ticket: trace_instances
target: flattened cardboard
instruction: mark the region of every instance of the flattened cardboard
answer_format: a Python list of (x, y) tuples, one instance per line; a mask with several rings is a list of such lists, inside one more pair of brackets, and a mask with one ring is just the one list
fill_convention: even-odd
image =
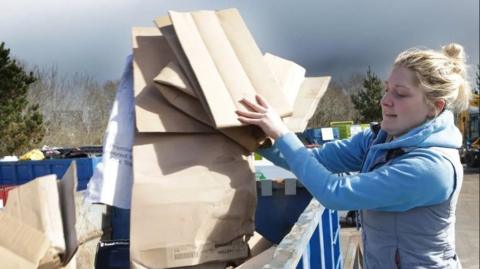
[(213, 122), (213, 116), (208, 106), (207, 100), (201, 90), (200, 85), (190, 64), (186, 55), (183, 50), (179, 40), (176, 34), (173, 26), (169, 16), (165, 16), (154, 19), (154, 21), (157, 26), (162, 34), (166, 39), (169, 46), (175, 54), (177, 61), (186, 78), (191, 86), (193, 91), (195, 95), (202, 105), (207, 115), (211, 122)]
[(316, 109), (321, 98), (327, 90), (331, 77), (327, 76), (323, 77), (307, 77), (303, 82), (299, 92), (295, 100), (293, 116), (283, 119), (289, 129), (294, 132), (302, 132), (306, 129), (309, 120), (313, 115)]
[[(179, 66), (192, 87), (193, 92), (194, 92), (196, 97), (204, 101), (204, 98), (201, 94), (200, 87), (193, 71), (184, 52), (183, 51), (170, 19), (168, 15), (167, 16), (159, 17), (154, 20), (154, 22), (162, 34), (165, 38), (170, 48), (173, 52), (175, 56)], [(205, 101), (202, 105), (207, 105)]]
[(271, 54), (267, 52), (264, 56), (264, 60), (278, 82), (286, 96), (292, 107), (293, 107), (297, 97), (298, 93), (305, 78), (305, 74), (306, 70), (301, 66), (293, 62)]
[(243, 98), (255, 100), (253, 96), (257, 93), (265, 97), (278, 113), (283, 116), (290, 116), (293, 110), (264, 61), (261, 53), (236, 9), (229, 9), (216, 12), (212, 11), (202, 11), (187, 13), (182, 13), (170, 11), (169, 15), (179, 41), (200, 86), (216, 128), (241, 126), (234, 111), (242, 106), (238, 101)]
[(38, 267), (40, 259), (45, 255), (49, 246), (49, 240), (45, 234), (30, 226), (18, 219), (4, 212), (0, 212), (0, 259), (2, 268), (17, 269), (35, 269)]
[(52, 247), (58, 253), (62, 253), (66, 250), (65, 243), (62, 216), (60, 208), (60, 202), (58, 192), (56, 175), (49, 175), (37, 178), (10, 191), (8, 202), (4, 210), (8, 214), (16, 218), (20, 221), (45, 234), (49, 240)]
[(144, 28), (136, 27), (132, 29), (133, 45), (133, 53), (134, 57), (133, 64), (135, 104), (136, 125), (138, 132), (190, 132), (194, 133), (213, 132), (211, 128), (192, 119), (169, 105), (155, 87), (153, 83), (153, 79), (170, 61), (174, 60), (174, 55), (163, 37), (157, 28)]
[[(25, 255), (32, 257), (34, 251), (42, 252), (36, 261), (34, 268), (55, 268), (68, 263), (77, 250), (79, 243), (77, 239), (75, 226), (76, 222), (75, 217), (76, 212), (74, 201), (74, 195), (76, 190), (77, 178), (75, 161), (72, 161), (62, 180), (57, 181), (56, 175), (49, 175), (37, 178), (12, 190), (9, 197), (9, 201), (2, 213), (9, 216), (22, 225), (28, 226), (26, 228), (20, 227), (23, 232), (31, 235), (32, 239), (26, 244), (32, 244), (32, 248), (27, 247), (29, 252)], [(17, 235), (19, 241), (18, 245), (13, 244), (12, 250), (20, 250), (16, 255), (24, 255), (23, 252), (22, 237), (16, 234), (17, 228), (14, 226), (10, 226), (5, 233), (11, 233), (13, 238)], [(43, 237), (47, 240), (47, 247), (44, 251), (41, 241)], [(2, 244), (4, 239), (0, 239), (0, 247)], [(33, 247), (37, 247), (36, 251)], [(1, 226), (3, 229), (3, 222)]]
[(132, 264), (137, 267), (158, 268), (186, 266), (215, 261), (222, 261), (246, 257), (249, 251), (244, 236), (254, 233), (254, 213), (256, 201), (255, 178), (253, 171), (253, 164), (247, 159), (242, 148), (220, 134), (137, 134), (133, 150), (134, 172), (134, 183), (132, 195), (131, 228), (131, 245), (130, 252)]
[[(171, 78), (167, 78), (167, 76), (163, 74), (165, 70), (162, 70), (157, 78), (161, 77), (162, 78), (155, 81), (158, 89), (166, 100), (173, 106), (177, 108), (193, 118), (207, 125), (212, 126), (213, 124), (198, 99), (193, 97), (189, 94), (185, 94), (185, 90), (180, 89), (186, 85), (185, 77), (181, 75), (182, 71), (171, 69), (166, 72), (172, 73)], [(258, 147), (262, 145), (266, 138), (266, 137), (262, 130), (255, 126), (243, 126), (241, 127), (222, 128), (217, 130), (222, 133), (249, 151), (252, 152), (258, 149)], [(186, 90), (191, 92), (191, 88)], [(177, 82), (176, 78), (180, 79)], [(177, 74), (173, 74), (175, 71)]]
[(76, 223), (75, 193), (77, 188), (77, 178), (78, 180), (76, 162), (72, 160), (71, 164), (60, 181), (58, 181), (58, 189), (60, 201), (60, 207), (62, 215), (65, 244), (66, 248), (64, 253), (61, 254), (61, 260), (64, 265), (70, 261), (78, 249), (79, 242), (77, 234)]
[(168, 86), (172, 86), (179, 89), (193, 98), (197, 99), (192, 87), (184, 74), (181, 70), (179, 66), (174, 62), (169, 62), (166, 67), (162, 69), (160, 73), (154, 78), (155, 83), (164, 84)]

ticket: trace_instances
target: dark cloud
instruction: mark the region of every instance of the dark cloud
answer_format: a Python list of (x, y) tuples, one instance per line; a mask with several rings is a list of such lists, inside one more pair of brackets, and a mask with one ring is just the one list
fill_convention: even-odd
[(68, 73), (88, 72), (100, 80), (115, 79), (120, 75), (125, 56), (130, 52), (130, 27), (135, 26), (153, 26), (152, 20), (170, 9), (181, 11), (235, 7), (239, 9), (262, 51), (269, 52), (294, 61), (307, 68), (308, 75), (332, 75), (336, 78), (348, 77), (353, 73), (364, 73), (369, 65), (379, 76), (386, 76), (394, 57), (404, 49), (415, 46), (438, 48), (442, 45), (454, 41), (463, 45), (470, 56), (469, 63), (474, 65), (479, 63), (479, 0), (452, 1), (448, 0), (404, 0), (400, 1), (366, 0), (323, 1), (317, 0), (280, 1), (276, 0), (248, 1), (183, 0), (101, 1), (88, 0), (73, 2), (69, 1), (47, 0), (39, 2), (26, 0), (7, 0), (0, 10), (0, 36), (12, 50), (13, 54), (31, 64), (44, 65), (57, 64), (60, 70)]

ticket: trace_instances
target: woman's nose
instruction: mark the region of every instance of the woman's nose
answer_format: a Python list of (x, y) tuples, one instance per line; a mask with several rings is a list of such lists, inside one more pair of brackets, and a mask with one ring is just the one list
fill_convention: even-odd
[(383, 96), (381, 100), (381, 104), (384, 106), (392, 106), (393, 104), (393, 103), (387, 91)]

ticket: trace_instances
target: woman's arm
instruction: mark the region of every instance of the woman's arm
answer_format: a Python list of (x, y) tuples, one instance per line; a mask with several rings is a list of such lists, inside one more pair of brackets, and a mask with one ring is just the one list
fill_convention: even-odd
[(293, 134), (287, 134), (276, 140), (276, 146), (283, 156), (290, 169), (315, 198), (321, 202), (327, 208), (343, 210), (370, 209), (389, 211), (404, 211), (415, 207), (436, 204), (446, 200), (453, 191), (454, 181), (454, 171), (450, 162), (441, 156), (426, 149), (420, 149), (403, 155), (394, 160), (388, 165), (383, 166), (368, 173), (362, 173), (346, 176), (339, 176), (327, 170), (317, 159)]
[[(369, 145), (372, 138), (372, 134), (370, 130), (367, 130), (356, 135), (349, 139), (340, 140), (327, 143), (320, 147), (307, 149), (326, 169), (333, 173), (342, 173), (359, 171), (363, 162), (363, 159), (367, 151)], [(284, 168), (289, 169), (289, 167), (283, 156), (275, 144), (267, 149), (259, 149), (258, 153), (275, 164)]]

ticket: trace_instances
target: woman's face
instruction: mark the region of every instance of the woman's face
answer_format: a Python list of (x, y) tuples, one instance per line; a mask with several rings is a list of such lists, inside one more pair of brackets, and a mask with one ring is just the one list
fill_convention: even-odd
[(385, 93), (381, 101), (382, 113), (383, 119), (380, 126), (390, 135), (397, 137), (420, 125), (425, 122), (428, 117), (432, 117), (435, 112), (435, 108), (426, 104), (423, 91), (417, 86), (415, 72), (403, 67), (395, 67), (392, 71), (386, 83)]

